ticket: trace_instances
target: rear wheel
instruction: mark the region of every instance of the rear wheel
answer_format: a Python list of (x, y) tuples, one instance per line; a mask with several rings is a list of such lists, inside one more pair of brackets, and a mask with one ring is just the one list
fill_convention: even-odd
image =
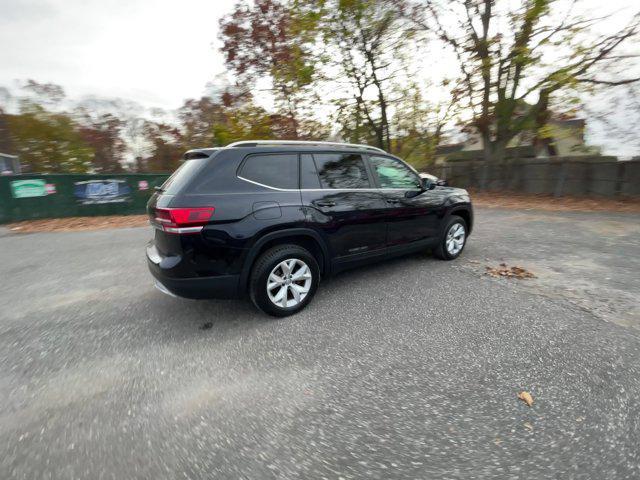
[(250, 296), (253, 303), (261, 310), (270, 315), (282, 317), (296, 313), (304, 308), (311, 300), (317, 288), (320, 278), (319, 268), (316, 260), (310, 252), (298, 245), (283, 245), (269, 249), (260, 256), (253, 267), (250, 283)]
[(458, 257), (462, 252), (465, 246), (467, 237), (467, 226), (465, 221), (461, 217), (453, 215), (449, 219), (445, 224), (443, 231), (441, 233), (438, 246), (434, 250), (434, 255), (438, 258), (445, 260), (452, 260)]

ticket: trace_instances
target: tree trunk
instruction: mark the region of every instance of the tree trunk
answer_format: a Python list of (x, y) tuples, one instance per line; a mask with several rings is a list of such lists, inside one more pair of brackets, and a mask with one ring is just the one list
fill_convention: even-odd
[(549, 122), (551, 115), (549, 109), (549, 99), (550, 93), (545, 88), (540, 91), (538, 102), (536, 106), (535, 129), (535, 135), (533, 144), (535, 154), (538, 155), (539, 151), (543, 151), (543, 155), (546, 155), (550, 153), (550, 146), (552, 139), (541, 135), (541, 131), (545, 125)]
[(482, 134), (483, 156), (483, 162), (482, 169), (480, 177), (480, 183), (479, 187), (481, 190), (485, 190), (487, 186), (488, 174), (489, 165), (492, 160), (492, 142), (488, 131), (483, 131)]
[(503, 162), (505, 158), (507, 142), (503, 140), (497, 140), (492, 143), (492, 161), (495, 165)]
[(507, 142), (503, 140), (492, 140), (483, 136), (483, 163), (480, 181), (480, 189), (485, 190), (488, 188), (490, 183), (489, 174), (491, 168), (501, 164), (505, 158)]

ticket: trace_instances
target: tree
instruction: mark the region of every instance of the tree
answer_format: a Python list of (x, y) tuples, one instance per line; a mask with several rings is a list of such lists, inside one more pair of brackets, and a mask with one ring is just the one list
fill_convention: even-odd
[[(277, 113), (269, 113), (263, 108), (255, 104), (252, 96), (247, 90), (228, 88), (220, 95), (221, 101), (215, 123), (213, 125), (214, 146), (224, 146), (234, 141), (257, 139), (288, 138), (290, 125), (288, 117)], [(305, 132), (304, 138), (324, 138), (329, 135), (328, 127), (308, 117), (298, 120), (299, 130)]]
[(9, 129), (9, 119), (7, 114), (0, 107), (0, 153), (14, 154), (15, 152), (11, 133)]
[(6, 89), (2, 89), (3, 104), (14, 104), (13, 113), (2, 113), (0, 124), (0, 140), (10, 152), (19, 155), (24, 170), (41, 173), (83, 173), (90, 170), (94, 151), (79, 132), (79, 126), (72, 116), (62, 111), (61, 105), (66, 97), (62, 87), (49, 83), (39, 83), (33, 80), (28, 80), (20, 87), (24, 94), (15, 97)]
[(391, 149), (392, 126), (391, 121), (393, 106), (398, 99), (393, 97), (392, 92), (397, 86), (396, 80), (400, 77), (406, 78), (408, 68), (405, 50), (413, 37), (412, 30), (403, 16), (404, 2), (395, 0), (327, 0), (320, 2), (311, 2), (319, 5), (320, 30), (326, 50), (324, 57), (331, 72), (339, 72), (333, 83), (339, 84), (333, 91), (344, 91), (344, 95), (339, 96), (334, 102), (337, 108), (336, 117), (341, 126), (343, 137), (355, 142), (368, 141), (385, 150)]
[(31, 103), (32, 102), (50, 109), (53, 107), (57, 107), (66, 97), (64, 90), (61, 86), (51, 83), (40, 83), (33, 80), (29, 79), (20, 87), (29, 95)]
[(567, 8), (561, 11), (563, 3), (557, 0), (520, 0), (515, 10), (509, 10), (509, 2), (497, 0), (426, 0), (410, 13), (412, 20), (423, 29), (434, 29), (439, 38), (451, 47), (457, 58), (461, 74), (458, 90), (470, 115), (469, 123), (482, 137), (484, 160), (503, 160), (508, 143), (523, 131), (530, 130), (542, 133), (550, 117), (550, 104), (558, 93), (575, 93), (587, 87), (630, 84), (640, 79), (605, 75), (600, 72), (615, 72), (629, 55), (617, 52), (637, 36), (640, 25), (640, 17), (637, 13), (624, 28), (610, 35), (594, 34), (594, 28), (603, 18), (585, 18), (574, 13), (581, 0), (566, 1)]
[(85, 173), (90, 170), (94, 152), (92, 148), (85, 142), (79, 132), (78, 126), (69, 115), (47, 111), (40, 105), (23, 100), (20, 113), (13, 115), (5, 115), (5, 121), (8, 126), (9, 135), (15, 152), (20, 158), (25, 170), (41, 173)]
[(182, 132), (183, 142), (193, 148), (200, 146), (205, 147), (213, 145), (215, 140), (214, 135), (214, 125), (221, 122), (224, 114), (222, 104), (209, 97), (205, 96), (197, 100), (193, 99), (188, 99), (178, 111), (178, 117), (180, 121)]
[[(411, 163), (417, 168), (427, 167), (433, 160), (436, 148), (444, 136), (444, 129), (457, 115), (458, 99), (452, 94), (445, 102), (433, 102), (426, 100), (419, 85), (413, 83), (397, 92), (401, 99), (396, 106), (391, 124), (394, 132), (391, 142), (391, 152)], [(446, 89), (449, 81), (444, 81), (442, 86)]]
[(180, 161), (185, 151), (182, 141), (181, 133), (177, 127), (160, 122), (146, 121), (143, 128), (145, 138), (151, 146), (151, 155), (144, 159), (140, 159), (140, 169), (144, 171), (151, 172), (165, 173), (174, 171), (180, 165)]
[(246, 92), (226, 90), (222, 96), (223, 101), (221, 114), (218, 120), (213, 126), (214, 144), (218, 146), (224, 146), (235, 141), (274, 138), (273, 124), (272, 117), (267, 111), (253, 103), (251, 95)]
[(614, 95), (596, 95), (593, 104), (585, 105), (584, 110), (590, 120), (590, 125), (595, 127), (599, 134), (605, 139), (613, 143), (613, 146), (619, 155), (628, 156), (637, 156), (640, 151), (640, 137), (638, 133), (640, 126), (640, 83), (634, 83), (617, 90)]
[(124, 157), (126, 150), (126, 145), (121, 135), (124, 125), (123, 121), (111, 114), (103, 114), (94, 119), (87, 112), (81, 114), (83, 118), (83, 122), (79, 129), (80, 135), (87, 144), (92, 147), (94, 154), (92, 162), (92, 166), (95, 173), (119, 173), (123, 171)]
[(297, 16), (294, 9), (287, 3), (276, 0), (253, 0), (238, 3), (234, 11), (220, 20), (220, 37), (223, 43), (222, 50), (227, 65), (238, 77), (240, 84), (253, 87), (262, 80), (267, 80), (273, 95), (282, 128), (279, 133), (282, 137), (295, 139), (308, 138), (309, 134), (301, 123), (301, 118), (305, 113), (305, 107), (312, 95), (309, 88), (314, 76), (314, 67), (310, 45), (312, 28), (310, 19)]

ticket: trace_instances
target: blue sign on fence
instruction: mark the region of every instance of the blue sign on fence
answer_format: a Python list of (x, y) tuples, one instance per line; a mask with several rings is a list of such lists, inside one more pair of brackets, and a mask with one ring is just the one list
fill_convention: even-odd
[(77, 182), (74, 183), (74, 194), (80, 203), (84, 205), (94, 204), (117, 203), (125, 202), (130, 200), (131, 188), (127, 185), (126, 180), (110, 179), (104, 180), (93, 180)]

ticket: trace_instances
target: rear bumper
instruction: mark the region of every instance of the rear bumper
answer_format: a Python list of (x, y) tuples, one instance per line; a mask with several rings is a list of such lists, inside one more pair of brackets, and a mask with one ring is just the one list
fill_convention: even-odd
[[(236, 298), (239, 296), (239, 285), (240, 275), (224, 275), (209, 277), (179, 278), (170, 276), (166, 270), (172, 267), (171, 257), (167, 258), (167, 262), (159, 261), (154, 247), (147, 248), (147, 264), (150, 271), (160, 285), (158, 288), (162, 291), (166, 290), (173, 295), (191, 299)], [(165, 263), (168, 268), (163, 268)]]
[(238, 296), (239, 275), (231, 275), (211, 277), (189, 278), (172, 278), (162, 274), (159, 270), (159, 267), (148, 260), (149, 270), (158, 282), (167, 290), (174, 295), (190, 299), (237, 298)]

